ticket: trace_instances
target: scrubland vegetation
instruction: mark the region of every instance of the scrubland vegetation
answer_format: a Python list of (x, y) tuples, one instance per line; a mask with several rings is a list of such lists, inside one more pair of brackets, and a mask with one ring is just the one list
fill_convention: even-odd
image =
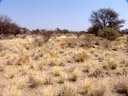
[[(25, 27), (18, 30), (23, 30), (18, 33), (9, 33), (13, 31), (11, 31), (6, 27), (2, 27), (0, 26), (0, 30), (7, 30), (3, 33), (1, 33), (0, 48), (0, 96), (127, 96), (128, 94), (128, 35), (120, 32), (118, 26), (119, 22), (116, 27), (107, 25), (100, 27), (94, 25), (90, 28), (88, 33), (84, 32), (71, 32), (66, 29), (62, 30), (58, 28), (54, 31), (48, 30), (40, 30), (38, 29), (30, 31)], [(12, 24), (12, 22), (6, 24), (6, 17), (0, 24), (8, 25)], [(94, 30), (98, 27), (98, 31)], [(108, 12), (111, 12), (110, 8)], [(100, 10), (103, 12), (106, 10)], [(125, 21), (121, 21), (121, 23)], [(19, 29), (18, 25), (16, 25)]]

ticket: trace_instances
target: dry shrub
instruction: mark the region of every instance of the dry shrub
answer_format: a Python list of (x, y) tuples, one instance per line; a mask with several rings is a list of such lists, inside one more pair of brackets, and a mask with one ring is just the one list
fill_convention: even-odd
[(41, 56), (42, 58), (43, 54), (39, 51), (35, 51), (33, 54), (33, 59), (35, 60), (39, 60)]
[(68, 45), (66, 46), (72, 48), (76, 47), (78, 40), (74, 38), (67, 38), (69, 39), (65, 39), (65, 43)]
[(21, 65), (26, 63), (29, 64), (30, 62), (30, 57), (28, 55), (22, 54), (21, 54), (19, 58), (18, 57), (18, 61), (17, 59), (15, 64), (17, 65)]
[(95, 85), (94, 83), (91, 87), (89, 93), (88, 91), (89, 96), (105, 96), (106, 87), (102, 84), (100, 83), (101, 84), (97, 83)]
[(75, 89), (75, 85), (71, 84), (65, 84), (64, 86), (60, 91), (58, 95), (59, 96), (77, 96), (76, 90)]
[(77, 62), (84, 62), (85, 59), (89, 59), (90, 56), (84, 53), (79, 53), (75, 55), (75, 58)]
[(102, 69), (98, 68), (94, 68), (96, 69), (93, 69), (89, 75), (89, 76), (93, 77), (91, 76), (96, 77), (102, 76), (102, 73), (103, 75)]
[(5, 15), (0, 15), (0, 34), (10, 35), (11, 34), (15, 35), (19, 33), (20, 33), (21, 28), (15, 23), (13, 23), (9, 17)]
[(27, 44), (28, 43), (23, 43), (22, 46), (28, 50), (32, 49), (31, 48), (31, 45)]
[(117, 68), (117, 64), (115, 62), (113, 58), (111, 58), (107, 61), (109, 62), (104, 62), (103, 67), (103, 68), (108, 70), (112, 69), (112, 70)]
[(86, 50), (90, 48), (89, 47), (84, 45), (81, 47)]
[(53, 84), (53, 78), (48, 76), (46, 77), (45, 78), (44, 84), (49, 85)]
[(67, 44), (66, 43), (62, 43), (61, 45), (60, 43), (60, 46), (63, 50)]
[(52, 66), (61, 65), (59, 66), (64, 66), (65, 65), (65, 61), (60, 59), (61, 58), (54, 57), (50, 57), (47, 59), (47, 63)]
[(41, 47), (42, 46), (44, 41), (43, 38), (34, 37), (34, 39), (32, 43), (33, 46), (36, 47)]
[(93, 43), (92, 36), (90, 35), (86, 35), (85, 38), (82, 39), (82, 45), (80, 46), (87, 46), (90, 47), (88, 48), (93, 47), (94, 44)]
[(53, 33), (53, 31), (42, 31), (42, 33), (44, 37), (44, 43), (48, 42)]
[(114, 81), (114, 88), (117, 92), (122, 93), (128, 94), (128, 76), (121, 76), (117, 78), (116, 81), (115, 83)]
[(109, 49), (110, 47), (111, 42), (109, 40), (105, 40), (102, 45), (104, 49)]
[(87, 33), (84, 31), (79, 31), (81, 32), (77, 32), (75, 33), (78, 39), (83, 35)]
[(51, 52), (50, 55), (52, 57), (57, 57), (57, 53)]

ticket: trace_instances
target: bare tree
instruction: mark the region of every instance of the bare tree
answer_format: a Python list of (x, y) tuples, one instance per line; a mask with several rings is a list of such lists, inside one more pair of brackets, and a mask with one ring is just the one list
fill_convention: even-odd
[(105, 27), (114, 27), (115, 29), (119, 29), (119, 28), (124, 26), (121, 24), (125, 23), (125, 20), (122, 19), (121, 21), (118, 17), (119, 17), (119, 14), (117, 13), (113, 10), (109, 8), (105, 9), (107, 8), (103, 8), (96, 11), (93, 11), (89, 20), (92, 24), (94, 26), (96, 26), (102, 29)]

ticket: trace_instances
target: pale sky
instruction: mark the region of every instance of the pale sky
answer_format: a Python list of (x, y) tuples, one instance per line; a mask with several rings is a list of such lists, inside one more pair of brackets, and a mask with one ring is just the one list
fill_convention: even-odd
[(8, 15), (11, 19), (22, 27), (26, 27), (30, 29), (37, 29), (35, 28), (44, 29), (57, 29), (55, 28), (67, 29), (76, 31), (87, 30), (88, 27), (91, 26), (90, 22), (88, 21), (91, 13), (92, 13), (92, 10), (97, 10), (100, 8), (111, 8), (113, 9), (120, 14), (120, 18), (126, 20), (125, 26), (122, 28), (128, 28), (128, 3), (125, 1), (127, 0), (2, 0), (0, 4), (0, 14), (4, 14)]

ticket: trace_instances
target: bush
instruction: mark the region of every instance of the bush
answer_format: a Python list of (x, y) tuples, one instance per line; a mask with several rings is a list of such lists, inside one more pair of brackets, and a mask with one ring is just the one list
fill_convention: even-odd
[(99, 30), (98, 35), (109, 40), (114, 40), (120, 36), (120, 33), (114, 28), (106, 27), (102, 30)]
[(88, 33), (95, 34), (97, 37), (99, 28), (95, 26), (90, 27), (88, 29)]
[(16, 24), (11, 22), (11, 19), (9, 18), (5, 15), (0, 15), (0, 34), (4, 34), (7, 35), (11, 34), (15, 35), (19, 33), (20, 33), (21, 28)]
[(22, 28), (22, 29), (24, 33), (29, 31), (29, 29), (25, 27)]
[(40, 32), (40, 29), (36, 29), (36, 32)]

